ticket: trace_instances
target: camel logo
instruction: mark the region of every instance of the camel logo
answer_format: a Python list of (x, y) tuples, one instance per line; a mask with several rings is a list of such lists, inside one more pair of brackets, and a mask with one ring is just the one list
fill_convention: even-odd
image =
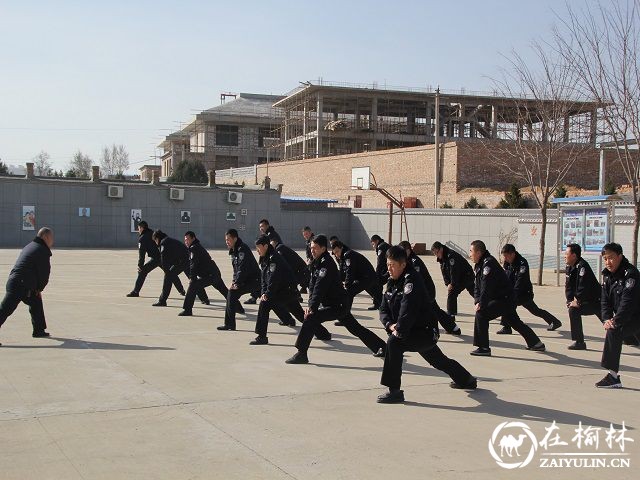
[(536, 437), (525, 423), (521, 422), (503, 422), (494, 430), (491, 438), (488, 443), (489, 452), (499, 466), (506, 469), (522, 468), (530, 463), (537, 449), (538, 443)]

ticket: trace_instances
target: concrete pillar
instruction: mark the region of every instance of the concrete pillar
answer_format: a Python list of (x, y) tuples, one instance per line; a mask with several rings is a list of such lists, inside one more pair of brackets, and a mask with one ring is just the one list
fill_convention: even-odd
[(316, 105), (316, 113), (317, 111), (316, 120), (316, 154), (315, 152), (316, 159), (322, 155), (322, 148), (323, 122), (323, 99), (320, 93), (318, 93)]
[(359, 103), (357, 99), (356, 100), (355, 110), (354, 117), (354, 121), (355, 123), (354, 128), (356, 132), (360, 131), (361, 127), (360, 122), (360, 112)]
[(151, 179), (150, 184), (153, 185), (158, 186), (159, 184), (159, 178), (158, 173), (154, 170), (152, 171), (151, 172)]
[(432, 123), (432, 104), (429, 102), (426, 103), (425, 116), (425, 135), (426, 133), (427, 142), (429, 142), (431, 134)]
[(303, 133), (302, 154), (303, 158), (307, 158), (307, 135), (308, 131), (307, 122), (308, 113), (307, 102), (305, 101), (303, 108)]
[(371, 150), (373, 151), (377, 150), (377, 145), (378, 123), (378, 99), (374, 97), (371, 101), (372, 103), (371, 107), (370, 124), (369, 126), (372, 131), (373, 129), (373, 138), (371, 144)]
[(101, 167), (93, 165), (95, 166), (92, 166), (92, 170), (91, 181), (94, 182), (99, 182), (100, 180), (100, 168)]
[(287, 141), (289, 137), (289, 130), (290, 112), (288, 109), (285, 113), (284, 120), (284, 153), (283, 151), (284, 158), (282, 159), (287, 160), (288, 156)]
[(208, 170), (207, 173), (208, 181), (207, 186), (211, 188), (215, 187), (215, 170)]
[(465, 116), (465, 104), (461, 103), (459, 108), (458, 123), (458, 137), (460, 138), (464, 138), (466, 117)]
[(542, 120), (542, 131), (541, 129), (542, 142), (548, 142), (549, 140), (548, 128), (548, 124), (546, 120)]
[(414, 134), (415, 128), (415, 112), (408, 112), (407, 115), (407, 130), (408, 134)]
[(590, 124), (590, 143), (594, 144), (595, 145), (597, 141), (597, 110), (593, 109), (591, 113)]
[(498, 136), (498, 121), (497, 108), (494, 104), (491, 107), (491, 138), (495, 140)]
[(521, 140), (523, 139), (524, 133), (524, 128), (521, 120), (519, 119), (518, 118), (516, 129), (517, 127), (517, 137)]
[(564, 119), (563, 130), (563, 141), (568, 144), (570, 137), (570, 120), (569, 115), (565, 115)]
[(26, 163), (26, 174), (25, 178), (28, 179), (32, 179), (35, 177), (34, 170), (34, 164), (35, 163), (30, 162)]

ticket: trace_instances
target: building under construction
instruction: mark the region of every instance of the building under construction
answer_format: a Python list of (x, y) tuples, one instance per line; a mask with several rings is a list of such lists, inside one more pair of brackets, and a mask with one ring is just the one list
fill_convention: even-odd
[(287, 160), (321, 157), (436, 143), (436, 129), (440, 141), (470, 139), (496, 139), (513, 140), (561, 134), (555, 141), (582, 143), (595, 143), (597, 131), (597, 110), (600, 106), (594, 102), (574, 101), (560, 112), (544, 112), (556, 108), (553, 102), (522, 98), (509, 98), (495, 94), (481, 94), (447, 91), (381, 88), (374, 84), (368, 86), (327, 83), (321, 81), (317, 84), (305, 83), (274, 104), (282, 121), (280, 132), (272, 135), (280, 139), (280, 158)]

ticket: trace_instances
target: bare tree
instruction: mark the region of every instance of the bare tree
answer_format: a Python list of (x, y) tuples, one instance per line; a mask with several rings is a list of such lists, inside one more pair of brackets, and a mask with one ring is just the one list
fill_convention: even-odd
[(583, 154), (590, 150), (595, 155), (591, 127), (594, 104), (580, 99), (575, 89), (575, 71), (562, 56), (554, 56), (545, 45), (535, 42), (531, 45), (533, 56), (537, 61), (537, 65), (514, 52), (506, 58), (509, 66), (503, 70), (503, 78), (494, 81), (498, 95), (505, 99), (498, 123), (502, 128), (498, 133), (499, 140), (482, 140), (489, 156), (502, 173), (506, 174), (508, 183), (515, 181), (528, 188), (540, 211), (542, 221), (539, 245), (539, 266), (537, 282), (541, 286), (545, 251), (545, 240), (549, 202), (557, 187), (563, 184), (565, 178)]
[(42, 151), (32, 159), (34, 164), (35, 170), (35, 174), (38, 176), (49, 176), (53, 173), (51, 164), (50, 160), (50, 156), (46, 151)]
[(571, 58), (581, 88), (604, 105), (599, 111), (602, 141), (612, 145), (620, 167), (631, 187), (634, 207), (634, 219), (631, 260), (636, 265), (638, 258), (638, 235), (640, 223), (640, 157), (638, 150), (640, 138), (640, 0), (600, 3), (591, 9), (586, 2), (582, 10), (576, 11), (567, 3), (567, 19), (560, 18), (560, 25), (555, 30), (555, 39), (559, 52), (566, 58)]
[(110, 147), (104, 146), (101, 161), (101, 168), (106, 176), (112, 176), (117, 175), (122, 176), (129, 167), (129, 155), (124, 145), (118, 145), (114, 144)]
[(77, 177), (82, 178), (89, 178), (91, 172), (92, 162), (91, 158), (87, 155), (83, 154), (79, 149), (74, 155), (69, 165), (69, 169), (75, 173)]

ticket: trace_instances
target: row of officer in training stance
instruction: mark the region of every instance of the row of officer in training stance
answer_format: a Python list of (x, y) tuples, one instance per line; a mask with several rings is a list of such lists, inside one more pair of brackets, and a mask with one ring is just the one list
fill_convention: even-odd
[[(378, 400), (384, 403), (400, 402), (404, 398), (400, 386), (403, 351), (417, 351), (433, 366), (451, 375), (453, 388), (476, 388), (476, 379), (457, 362), (445, 356), (437, 346), (439, 322), (448, 333), (460, 335), (460, 329), (455, 322), (458, 294), (467, 289), (474, 299), (475, 313), (473, 356), (490, 356), (488, 329), (489, 320), (502, 316), (503, 329), (498, 333), (508, 334), (512, 328), (523, 336), (529, 350), (544, 351), (545, 346), (538, 337), (518, 316), (516, 308), (519, 304), (548, 321), (550, 331), (562, 325), (555, 317), (535, 305), (526, 261), (509, 244), (502, 249), (505, 260), (504, 269), (480, 241), (472, 241), (469, 254), (475, 265), (473, 269), (461, 255), (438, 242), (431, 247), (439, 262), (448, 291), (446, 312), (439, 307), (435, 298), (435, 286), (426, 267), (407, 241), (392, 247), (376, 235), (370, 240), (377, 253), (376, 270), (364, 256), (349, 248), (336, 237), (328, 239), (323, 235), (314, 235), (308, 227), (302, 231), (307, 241), (307, 263), (284, 244), (265, 219), (260, 225), (261, 235), (255, 242), (259, 263), (233, 228), (224, 234), (234, 271), (231, 286), (227, 289), (217, 266), (193, 232), (186, 232), (183, 243), (158, 230), (152, 232), (145, 221), (140, 222), (138, 277), (134, 289), (128, 296), (137, 297), (148, 273), (159, 266), (165, 272), (162, 293), (155, 306), (165, 306), (173, 284), (185, 297), (181, 316), (191, 315), (196, 295), (204, 303), (209, 303), (204, 287), (213, 286), (226, 298), (225, 319), (219, 330), (236, 330), (235, 314), (244, 312), (239, 300), (244, 293), (260, 299), (254, 345), (268, 344), (267, 327), (271, 309), (279, 317), (281, 325), (294, 326), (296, 319), (302, 323), (295, 346), (297, 351), (286, 363), (308, 363), (308, 349), (314, 335), (322, 341), (332, 337), (322, 324), (333, 319), (360, 339), (377, 357), (385, 357), (382, 381), (390, 390)], [(597, 315), (606, 331), (602, 365), (609, 372), (596, 386), (610, 388), (620, 387), (619, 366), (622, 344), (637, 344), (640, 327), (640, 294), (638, 290), (638, 270), (626, 260), (619, 244), (605, 245), (602, 254), (605, 264), (603, 286), (599, 285), (587, 262), (581, 258), (579, 245), (568, 245), (566, 292), (574, 349), (586, 349), (582, 330), (581, 315)], [(35, 337), (47, 336), (41, 293), (48, 281), (53, 231), (44, 227), (33, 242), (25, 247), (10, 274), (5, 297), (0, 307), (0, 327), (21, 301), (30, 306)], [(370, 294), (389, 337), (386, 342), (360, 324), (351, 313), (353, 298), (363, 290)], [(302, 310), (298, 285), (309, 290), (308, 308)], [(177, 275), (186, 272), (190, 280), (186, 293)], [(329, 254), (336, 256), (338, 267)], [(382, 293), (382, 281), (387, 286)]]

